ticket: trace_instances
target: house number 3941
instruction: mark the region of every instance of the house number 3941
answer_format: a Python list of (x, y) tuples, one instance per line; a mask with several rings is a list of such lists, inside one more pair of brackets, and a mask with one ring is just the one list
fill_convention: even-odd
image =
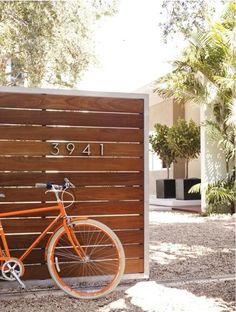
[[(56, 156), (60, 154), (60, 144), (58, 143), (52, 143), (52, 149), (50, 153), (51, 155)], [(72, 155), (76, 148), (74, 143), (68, 143), (65, 146), (66, 150), (70, 156), (71, 155)], [(81, 155), (82, 154), (90, 156), (92, 154), (91, 149), (91, 144), (87, 144), (81, 151)], [(104, 144), (99, 144), (100, 157), (104, 155)]]

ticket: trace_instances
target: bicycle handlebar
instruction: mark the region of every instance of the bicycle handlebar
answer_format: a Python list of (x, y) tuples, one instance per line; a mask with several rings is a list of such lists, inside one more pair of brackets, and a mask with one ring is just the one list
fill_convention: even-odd
[(36, 183), (35, 186), (37, 188), (45, 188), (49, 190), (51, 189), (58, 190), (62, 190), (66, 188), (75, 188), (75, 186), (70, 182), (68, 178), (64, 178), (64, 184), (62, 185), (58, 185), (50, 182), (46, 183)]
[(37, 188), (47, 188), (47, 184), (43, 183), (36, 183), (35, 186)]

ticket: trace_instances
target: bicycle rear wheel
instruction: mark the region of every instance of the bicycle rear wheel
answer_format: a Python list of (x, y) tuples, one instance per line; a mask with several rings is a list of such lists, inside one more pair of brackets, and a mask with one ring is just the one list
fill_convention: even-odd
[(122, 244), (114, 232), (105, 225), (95, 220), (82, 220), (72, 222), (72, 227), (78, 241), (86, 255), (83, 260), (76, 253), (69, 240), (64, 227), (60, 228), (54, 235), (51, 240), (48, 248), (47, 259), (48, 267), (51, 277), (60, 288), (71, 296), (78, 298), (92, 299), (100, 297), (109, 293), (117, 286), (123, 276), (125, 264), (125, 258)]

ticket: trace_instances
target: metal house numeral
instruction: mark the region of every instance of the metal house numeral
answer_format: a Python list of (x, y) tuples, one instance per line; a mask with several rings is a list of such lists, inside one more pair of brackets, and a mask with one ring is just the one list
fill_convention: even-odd
[(68, 143), (66, 146), (66, 148), (69, 153), (69, 155), (71, 155), (75, 149), (75, 145), (72, 143)]
[[(51, 155), (56, 156), (60, 154), (60, 152), (59, 143), (51, 143), (52, 145), (52, 150), (50, 152)], [(72, 155), (75, 150), (76, 147), (75, 144), (70, 142), (65, 145), (65, 147), (69, 155)], [(83, 149), (81, 153), (90, 156), (92, 154), (91, 149), (91, 143), (87, 144), (85, 148)], [(103, 156), (104, 154), (104, 144), (99, 144), (99, 150), (100, 156)]]
[(49, 153), (55, 156), (59, 155), (60, 150), (59, 149), (59, 143), (52, 143), (53, 149), (54, 150)]
[(83, 154), (87, 154), (88, 156), (91, 155), (91, 148), (90, 144), (87, 144), (87, 145), (82, 152)]
[(100, 144), (100, 155), (103, 156), (104, 154), (104, 144)]

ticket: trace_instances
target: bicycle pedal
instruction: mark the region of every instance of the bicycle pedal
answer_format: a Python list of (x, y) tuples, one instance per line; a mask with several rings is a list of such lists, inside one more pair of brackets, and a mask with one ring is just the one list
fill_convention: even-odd
[(25, 290), (26, 289), (26, 285), (23, 283), (24, 284), (19, 286), (19, 287), (21, 290)]

